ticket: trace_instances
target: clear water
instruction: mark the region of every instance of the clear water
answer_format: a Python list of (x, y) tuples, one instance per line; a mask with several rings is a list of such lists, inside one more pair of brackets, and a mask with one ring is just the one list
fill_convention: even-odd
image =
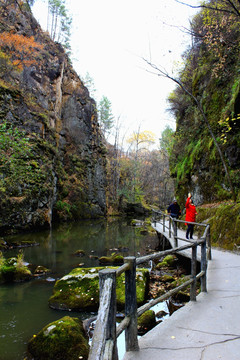
[[(96, 220), (86, 221), (58, 226), (49, 231), (39, 232), (11, 237), (11, 240), (30, 240), (39, 243), (39, 246), (29, 247), (23, 249), (25, 261), (36, 265), (42, 265), (52, 270), (51, 273), (44, 278), (36, 278), (28, 282), (16, 284), (0, 285), (0, 360), (23, 360), (25, 352), (27, 347), (27, 343), (33, 334), (37, 334), (44, 326), (66, 315), (76, 316), (82, 319), (87, 318), (92, 315), (86, 313), (59, 311), (48, 308), (48, 300), (52, 292), (55, 280), (66, 274), (81, 263), (84, 263), (83, 267), (92, 267), (99, 266), (99, 261), (92, 256), (97, 256), (110, 255), (121, 247), (123, 251), (119, 253), (125, 256), (132, 255), (139, 256), (144, 255), (146, 248), (151, 247), (153, 248), (157, 246), (158, 242), (157, 236), (145, 236), (138, 234), (135, 228), (130, 226), (126, 220), (118, 219), (110, 222)], [(9, 257), (14, 256), (18, 253), (19, 249), (14, 249), (4, 252), (4, 257)], [(80, 249), (85, 251), (86, 255), (83, 257), (77, 257), (73, 255), (75, 251)], [(124, 345), (119, 344), (119, 359), (124, 351)]]

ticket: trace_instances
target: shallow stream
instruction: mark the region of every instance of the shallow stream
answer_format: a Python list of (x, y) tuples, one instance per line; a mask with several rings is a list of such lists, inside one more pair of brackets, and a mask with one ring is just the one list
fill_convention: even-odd
[[(24, 260), (29, 263), (44, 266), (51, 269), (51, 273), (43, 278), (39, 277), (24, 283), (0, 285), (0, 360), (23, 360), (28, 342), (32, 335), (37, 333), (46, 325), (66, 315), (76, 316), (82, 319), (90, 317), (91, 314), (77, 312), (57, 311), (49, 308), (48, 303), (55, 281), (69, 272), (80, 264), (84, 267), (92, 267), (99, 266), (99, 261), (95, 258), (117, 252), (124, 256), (134, 255), (139, 256), (146, 254), (146, 249), (150, 247), (154, 249), (158, 244), (157, 236), (140, 235), (136, 228), (129, 225), (128, 220), (118, 219), (110, 222), (96, 220), (82, 221), (77, 223), (60, 225), (49, 231), (45, 231), (28, 234), (16, 235), (10, 238), (14, 241), (32, 240), (40, 245), (23, 248)], [(4, 252), (6, 258), (17, 255), (20, 250), (15, 248)], [(86, 255), (82, 257), (74, 257), (75, 250), (85, 250)]]

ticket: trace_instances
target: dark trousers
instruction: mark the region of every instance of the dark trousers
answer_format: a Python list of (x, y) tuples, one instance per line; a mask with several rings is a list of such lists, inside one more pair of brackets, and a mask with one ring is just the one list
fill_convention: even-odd
[(187, 230), (186, 233), (186, 238), (188, 238), (190, 234), (190, 238), (191, 240), (193, 236), (194, 225), (192, 224), (188, 224)]

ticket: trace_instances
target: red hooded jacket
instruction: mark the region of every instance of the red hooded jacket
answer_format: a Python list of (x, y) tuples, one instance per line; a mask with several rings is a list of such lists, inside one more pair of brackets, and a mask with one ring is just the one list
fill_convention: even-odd
[[(186, 206), (186, 214), (185, 221), (194, 222), (195, 222), (197, 213), (196, 210), (196, 209), (195, 205), (192, 204), (188, 201), (190, 201), (190, 197), (188, 197), (186, 203), (185, 208)], [(188, 224), (186, 223), (185, 223), (186, 225)]]

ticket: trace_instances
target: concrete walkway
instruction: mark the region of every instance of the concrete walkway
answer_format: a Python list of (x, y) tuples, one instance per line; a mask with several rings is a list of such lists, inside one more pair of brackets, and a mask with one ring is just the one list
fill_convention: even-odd
[(178, 310), (170, 317), (150, 331), (139, 340), (140, 351), (136, 352), (129, 352), (125, 353), (124, 360), (216, 360), (240, 360), (240, 256), (236, 254), (212, 249), (212, 260), (208, 262), (207, 284), (208, 292), (199, 294), (196, 302), (190, 302), (186, 305)]

